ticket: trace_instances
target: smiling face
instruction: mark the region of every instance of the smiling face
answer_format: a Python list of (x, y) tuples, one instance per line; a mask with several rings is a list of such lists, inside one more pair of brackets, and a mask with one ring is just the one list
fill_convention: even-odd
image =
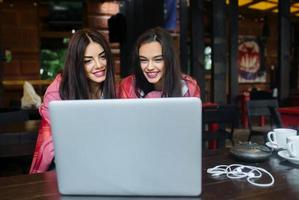
[(165, 72), (165, 65), (162, 53), (162, 48), (160, 43), (155, 41), (153, 42), (145, 43), (140, 46), (139, 51), (139, 55), (140, 65), (143, 73), (148, 82), (154, 84), (156, 89), (161, 90), (161, 87), (163, 79)]
[(93, 42), (90, 42), (86, 49), (84, 53), (84, 63), (85, 73), (92, 83), (100, 84), (101, 83), (106, 79), (106, 72), (107, 62), (105, 52), (102, 46), (97, 43)]

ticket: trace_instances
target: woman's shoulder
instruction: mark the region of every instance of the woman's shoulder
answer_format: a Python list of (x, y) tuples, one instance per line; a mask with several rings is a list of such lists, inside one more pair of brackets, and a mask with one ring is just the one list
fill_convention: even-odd
[(129, 75), (120, 81), (119, 88), (119, 95), (118, 93), (119, 98), (136, 98), (135, 89), (135, 77), (133, 75)]
[(130, 83), (134, 82), (135, 78), (134, 79), (134, 75), (130, 75), (126, 77), (121, 80), (120, 84)]
[(130, 88), (134, 86), (135, 79), (134, 75), (130, 75), (126, 77), (121, 80), (119, 86), (121, 88)]
[(42, 117), (49, 123), (50, 123), (49, 113), (48, 110), (48, 106), (51, 101), (57, 100), (61, 100), (60, 94), (59, 93), (59, 89), (60, 83), (62, 79), (62, 78), (61, 74), (58, 74), (53, 81), (48, 87), (45, 93), (43, 98), (43, 102), (41, 106), (39, 107), (39, 111)]
[(48, 87), (44, 95), (44, 100), (48, 98), (52, 100), (52, 99), (56, 100), (60, 100), (61, 99), (60, 97), (59, 90), (62, 78), (61, 74), (58, 74), (52, 82)]
[(59, 91), (60, 84), (62, 79), (62, 75), (60, 74), (58, 74), (49, 86), (48, 85), (47, 92)]
[(188, 88), (188, 96), (195, 97), (200, 97), (200, 89), (198, 85), (197, 81), (190, 76), (185, 74), (182, 74), (182, 78), (185, 82)]

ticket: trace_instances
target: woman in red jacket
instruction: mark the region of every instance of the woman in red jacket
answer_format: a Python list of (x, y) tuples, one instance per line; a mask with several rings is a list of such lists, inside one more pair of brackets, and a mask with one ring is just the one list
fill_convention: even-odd
[(102, 99), (115, 98), (114, 74), (111, 50), (107, 41), (98, 31), (90, 29), (84, 29), (76, 32), (71, 39), (68, 47), (64, 69), (62, 74), (58, 74), (45, 93), (43, 103), (39, 109), (42, 119), (34, 154), (31, 166), (30, 173), (40, 173), (48, 170), (54, 158), (54, 150), (50, 125), (49, 111), (48, 107), (50, 102), (56, 100), (96, 99)]
[(149, 30), (144, 33), (138, 38), (133, 55), (133, 59), (134, 69), (133, 74), (123, 79), (120, 84), (119, 89), (119, 98), (149, 98), (172, 97), (200, 97), (200, 90), (196, 81), (189, 76), (181, 73), (179, 63), (173, 43), (171, 35), (164, 29), (158, 27)]

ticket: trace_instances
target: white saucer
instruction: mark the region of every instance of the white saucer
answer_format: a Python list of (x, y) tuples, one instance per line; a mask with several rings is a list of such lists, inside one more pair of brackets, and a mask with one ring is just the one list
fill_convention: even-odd
[(270, 148), (274, 150), (284, 149), (285, 148), (280, 148), (276, 145), (270, 142), (266, 142), (266, 144), (265, 145)]
[(297, 164), (299, 164), (299, 158), (297, 157), (298, 158), (290, 157), (288, 151), (286, 150), (282, 150), (278, 152), (278, 155), (283, 158), (287, 160), (292, 163)]

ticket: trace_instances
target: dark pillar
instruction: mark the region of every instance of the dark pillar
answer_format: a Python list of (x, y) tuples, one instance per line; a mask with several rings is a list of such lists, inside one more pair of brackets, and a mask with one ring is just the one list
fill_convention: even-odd
[(212, 85), (212, 100), (217, 103), (226, 103), (226, 92), (227, 60), (227, 49), (226, 44), (227, 46), (226, 33), (226, 9), (225, 0), (213, 0), (212, 3)]
[(290, 73), (289, 75), (290, 69), (290, 20), (289, 16), (290, 4), (290, 0), (279, 0), (279, 13), (278, 17), (279, 22), (278, 27), (279, 38), (278, 41), (278, 79), (279, 84), (278, 87), (278, 97), (281, 102), (284, 102), (289, 96), (289, 91), (290, 91), (289, 87)]
[(3, 107), (3, 82), (2, 84), (4, 76), (3, 74), (3, 70), (4, 66), (3, 65), (5, 61), (5, 57), (3, 48), (2, 47), (0, 42), (0, 107)]
[(290, 26), (292, 26), (292, 30), (291, 32), (292, 37), (291, 42), (293, 50), (293, 55), (291, 64), (290, 75), (290, 83), (291, 83), (290, 87), (291, 89), (295, 89), (295, 93), (298, 93), (299, 91), (299, 37), (298, 39), (299, 31), (299, 23), (294, 23)]
[[(143, 7), (142, 11), (139, 11), (136, 17), (138, 18), (139, 16), (139, 19), (142, 15), (144, 19), (142, 20), (144, 21), (142, 29), (142, 33), (147, 30), (154, 27), (158, 26), (162, 26), (164, 23), (164, 0), (154, 0), (156, 1), (150, 0), (143, 0)], [(141, 1), (139, 0), (134, 0), (137, 1)]]
[(295, 66), (296, 70), (295, 70), (296, 72), (295, 76), (296, 82), (296, 90), (297, 88), (296, 92), (297, 91), (299, 90), (299, 43), (296, 43), (296, 48), (295, 46), (296, 50), (296, 62), (295, 60), (296, 64)]
[[(133, 18), (135, 18), (135, 13), (134, 11), (136, 6), (136, 2), (134, 1), (124, 1), (124, 13), (126, 21), (126, 33), (124, 40), (120, 45), (120, 73), (122, 78), (125, 77), (131, 73), (131, 67), (129, 63), (130, 63), (131, 53), (133, 49), (133, 44), (136, 37), (136, 32), (139, 32), (138, 28), (137, 30), (138, 25), (137, 24), (143, 23), (141, 22), (137, 23), (139, 22)], [(143, 1), (139, 1), (140, 4)], [(142, 18), (138, 18), (139, 21)], [(134, 26), (134, 23), (136, 23), (136, 26)]]
[(180, 16), (180, 61), (182, 73), (183, 72), (188, 74), (189, 73), (188, 60), (188, 51), (189, 53), (188, 44), (188, 7), (187, 0), (181, 0), (179, 1), (180, 9), (179, 8)]
[(205, 79), (204, 58), (204, 46), (205, 48), (204, 39), (204, 25), (203, 21), (204, 13), (204, 9), (203, 0), (192, 0), (191, 2), (190, 0), (191, 16), (191, 72), (192, 76), (196, 79), (201, 89), (201, 97), (202, 101), (205, 101)]
[(121, 77), (125, 77), (131, 73), (134, 66), (131, 65), (131, 57), (132, 53), (136, 40), (139, 36), (141, 34), (145, 31), (149, 29), (154, 27), (163, 25), (164, 11), (164, 0), (155, 0), (154, 4), (152, 0), (126, 0), (124, 6), (125, 6), (124, 10), (126, 21), (126, 35), (124, 41), (121, 45), (120, 50), (121, 48)]
[(230, 0), (229, 17), (230, 18), (229, 23), (230, 32), (229, 43), (229, 75), (230, 79), (229, 80), (229, 99), (230, 103), (235, 103), (238, 93), (238, 68), (237, 64), (238, 46), (238, 0)]

